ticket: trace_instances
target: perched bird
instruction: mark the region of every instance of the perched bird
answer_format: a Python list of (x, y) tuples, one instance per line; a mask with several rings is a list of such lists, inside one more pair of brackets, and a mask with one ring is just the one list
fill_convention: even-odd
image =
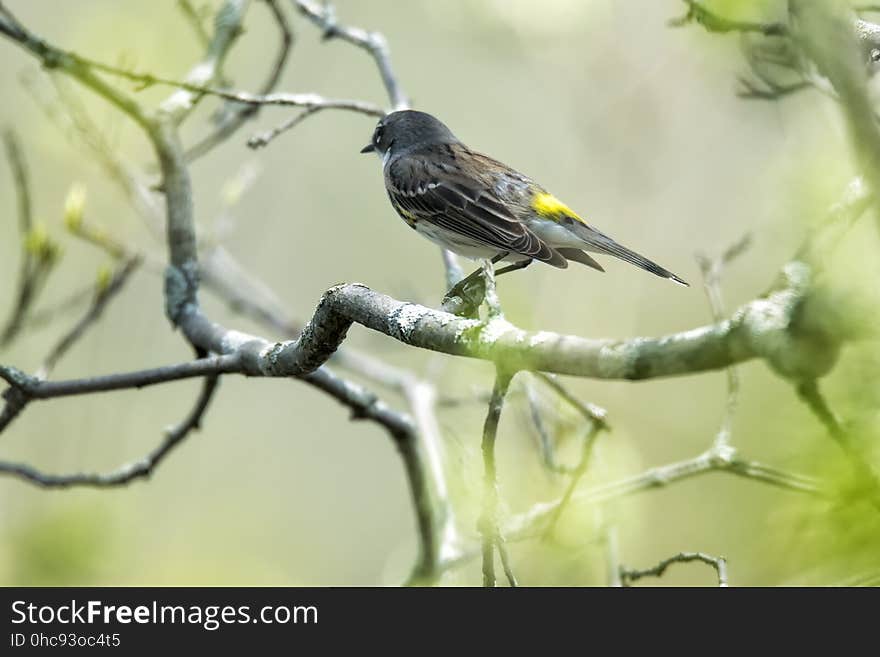
[(488, 156), (471, 150), (455, 137), (447, 127), (432, 115), (414, 109), (391, 112), (378, 122), (371, 141), (361, 152), (375, 152), (382, 158), (385, 184), (391, 202), (398, 214), (415, 230), (435, 243), (460, 255), (475, 259), (507, 260), (517, 264), (506, 269), (525, 267), (534, 259), (564, 269), (570, 261), (579, 262), (600, 271), (605, 271), (587, 252), (614, 256), (676, 283), (688, 285), (683, 279), (648, 259), (621, 245), (597, 229), (527, 176)]

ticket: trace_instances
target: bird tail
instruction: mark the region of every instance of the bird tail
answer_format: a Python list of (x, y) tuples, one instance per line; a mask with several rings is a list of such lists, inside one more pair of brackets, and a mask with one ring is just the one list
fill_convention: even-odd
[(641, 255), (621, 245), (609, 237), (591, 228), (590, 235), (582, 237), (590, 244), (584, 249), (596, 252), (611, 255), (643, 269), (660, 277), (669, 279), (678, 284), (685, 286), (690, 285), (680, 277)]

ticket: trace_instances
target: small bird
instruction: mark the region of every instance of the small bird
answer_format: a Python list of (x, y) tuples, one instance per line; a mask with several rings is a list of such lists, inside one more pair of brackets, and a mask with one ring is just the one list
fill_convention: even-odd
[(683, 279), (648, 259), (621, 245), (594, 227), (529, 177), (488, 156), (471, 150), (454, 136), (447, 126), (429, 113), (411, 110), (391, 112), (378, 122), (371, 141), (361, 152), (376, 152), (382, 159), (385, 185), (392, 205), (408, 225), (437, 244), (467, 258), (514, 262), (506, 270), (522, 268), (536, 260), (564, 269), (570, 261), (578, 262), (600, 271), (605, 269), (587, 252), (614, 256), (659, 276), (687, 286)]

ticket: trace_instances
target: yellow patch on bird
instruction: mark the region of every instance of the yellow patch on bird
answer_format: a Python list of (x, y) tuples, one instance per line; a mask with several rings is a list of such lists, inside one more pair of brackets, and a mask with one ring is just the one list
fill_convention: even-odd
[(532, 202), (531, 206), (533, 210), (543, 217), (550, 219), (554, 221), (558, 221), (565, 217), (570, 217), (584, 223), (584, 221), (570, 208), (551, 194), (547, 193), (540, 193), (535, 196)]
[(398, 208), (398, 211), (404, 220), (408, 225), (413, 226), (417, 219), (417, 217), (410, 211), (403, 208)]

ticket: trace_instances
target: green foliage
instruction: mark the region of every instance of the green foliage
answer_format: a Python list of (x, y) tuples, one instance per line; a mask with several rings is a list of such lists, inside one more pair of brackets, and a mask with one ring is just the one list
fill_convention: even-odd
[(25, 519), (11, 529), (7, 542), (6, 556), (9, 584), (34, 586), (49, 585), (60, 586), (97, 584), (96, 577), (106, 569), (105, 562), (111, 551), (112, 533), (108, 516), (102, 512), (100, 506), (64, 501), (59, 497), (55, 497), (51, 506), (45, 513), (30, 520)]

